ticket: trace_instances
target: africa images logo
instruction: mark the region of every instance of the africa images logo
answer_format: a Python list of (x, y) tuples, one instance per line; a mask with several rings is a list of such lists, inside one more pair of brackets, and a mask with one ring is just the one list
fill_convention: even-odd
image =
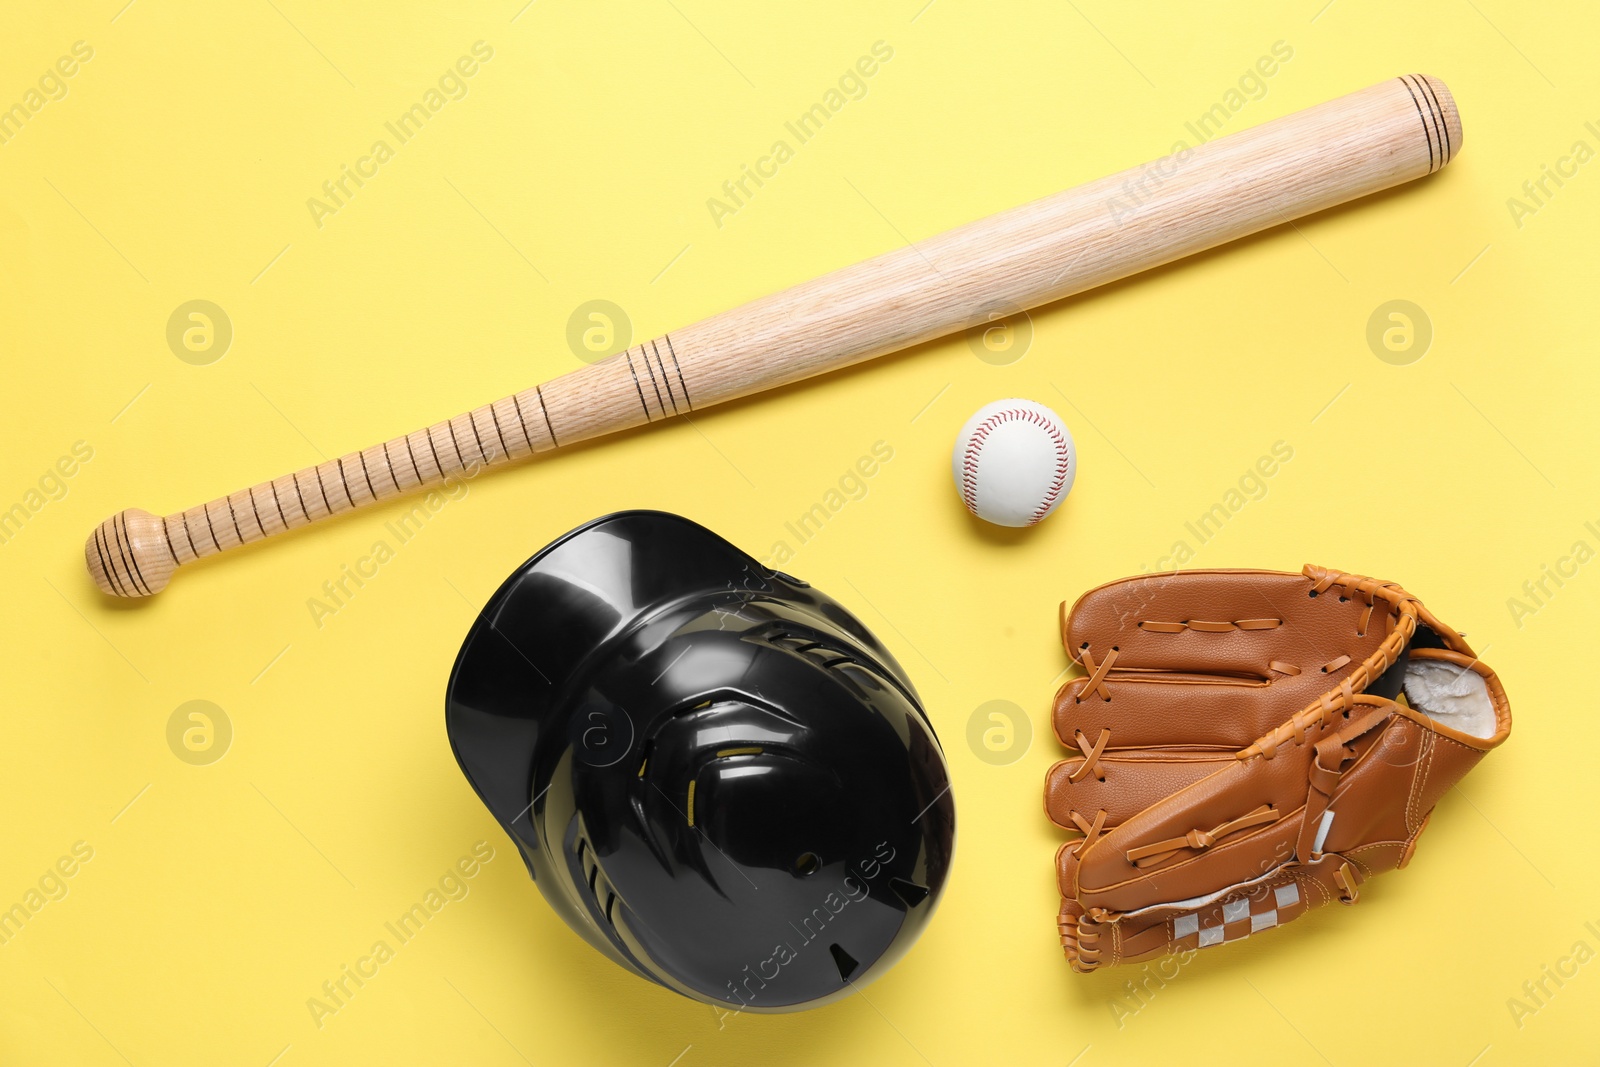
[[(839, 890), (829, 890), (809, 913), (786, 925), (799, 937), (793, 940), (787, 937), (775, 944), (771, 955), (740, 970), (741, 977), (726, 982), (729, 993), (741, 1003), (735, 1014), (754, 1003), (760, 990), (779, 978), (784, 967), (798, 959), (800, 953), (821, 937), (831, 922), (853, 903), (859, 903), (870, 895), (869, 883), (882, 873), (884, 865), (894, 860), (897, 852), (886, 840), (876, 846), (872, 857), (857, 862), (852, 869), (853, 877), (844, 878)], [(836, 956), (841, 972), (848, 979), (847, 961)], [(855, 961), (849, 960), (849, 969), (855, 968)]]

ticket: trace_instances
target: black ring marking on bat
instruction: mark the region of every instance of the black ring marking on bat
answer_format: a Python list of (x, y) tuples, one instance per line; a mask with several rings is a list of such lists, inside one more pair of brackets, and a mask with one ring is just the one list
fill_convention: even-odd
[(294, 472), (291, 476), (295, 486), (298, 500), (301, 506), (303, 516), (308, 523), (312, 520), (308, 509), (305, 504), (302, 490), (298, 483), (298, 472)]
[(187, 512), (183, 512), (182, 517), (187, 540), (190, 546), (193, 558), (197, 559), (201, 558), (200, 554), (194, 544), (192, 537), (192, 532), (189, 526)]
[(123, 586), (114, 569), (109, 562), (107, 550), (104, 546), (104, 537), (103, 530), (97, 527), (94, 534), (96, 551), (102, 563), (103, 570), (119, 595), (127, 596), (123, 590)]
[(526, 427), (526, 420), (521, 408), (520, 403), (519, 394), (513, 394), (512, 397), (518, 416), (519, 426), (524, 437), (525, 442), (532, 454), (537, 451), (532, 442)]
[(340, 474), (341, 486), (345, 491), (346, 495), (347, 505), (352, 508), (356, 506), (351, 492), (348, 485), (348, 476), (343, 465), (343, 455), (336, 460)]
[(177, 557), (170, 534), (169, 517), (164, 516), (162, 520), (163, 526), (163, 532), (169, 548), (169, 552), (176, 566), (181, 566), (182, 562)]
[(1442, 113), (1430, 99), (1425, 86), (1423, 76), (1416, 74), (1409, 75), (1419, 97), (1427, 108), (1429, 119), (1434, 128), (1435, 143), (1439, 148), (1439, 169), (1443, 166), (1447, 160), (1443, 127)]
[(693, 411), (692, 405), (676, 354), (668, 333), (663, 335), (662, 339), (666, 341), (669, 347), (669, 352), (674, 360), (674, 364), (685, 396), (686, 406), (688, 410)]
[(313, 468), (319, 483), (319, 491), (324, 501), (328, 516), (334, 514), (331, 504), (327, 496), (325, 484), (323, 477), (320, 470), (321, 464)]
[(252, 505), (252, 511), (258, 526), (258, 530), (263, 537), (267, 536), (264, 526), (260, 518), (258, 505), (254, 498), (254, 485), (246, 490)]
[(538, 397), (543, 415), (547, 425), (547, 429), (550, 433), (553, 445), (559, 448), (559, 443), (554, 432), (547, 406), (542, 396), (542, 386), (536, 386), (536, 396)]
[(369, 469), (364, 456), (364, 452), (358, 452), (357, 454), (363, 469), (364, 479), (368, 487), (370, 497), (373, 501), (377, 499), (374, 487), (371, 482)]
[[(107, 564), (107, 573), (117, 575), (116, 580), (119, 591), (132, 588), (132, 574), (117, 574), (116, 568)], [(109, 536), (102, 530), (96, 530), (104, 545), (104, 553), (107, 559), (113, 559), (116, 555)], [(122, 595), (132, 595), (124, 591)]]
[(665, 369), (664, 362), (659, 354), (659, 348), (655, 340), (650, 340), (651, 351), (655, 354), (656, 362), (660, 365), (662, 382), (666, 389), (668, 397), (672, 404), (673, 413), (677, 414), (679, 409), (670, 386), (670, 378)]
[(1448, 163), (1453, 157), (1453, 146), (1450, 139), (1447, 117), (1444, 109), (1436, 94), (1431, 82), (1426, 78), (1419, 75), (1419, 79), (1437, 109), (1444, 139), (1445, 149), (1444, 163)]
[(245, 543), (242, 535), (242, 531), (238, 524), (236, 512), (231, 501), (231, 496), (223, 498), (229, 509), (230, 513), (230, 518), (235, 529), (238, 538), (241, 545)]
[(390, 476), (392, 485), (397, 493), (401, 491), (391, 455), (389, 449), (390, 442), (386, 441), (381, 446), (383, 450), (385, 458), (386, 469)]
[(119, 512), (112, 520), (112, 533), (115, 538), (115, 546), (118, 556), (122, 559), (128, 578), (148, 596), (148, 586), (143, 582), (131, 550), (131, 544), (126, 537), (124, 516)]
[(624, 352), (643, 409), (647, 417), (647, 422), (653, 421), (650, 417), (650, 412), (643, 393), (636, 371), (632, 362), (632, 354), (630, 349)]
[(489, 462), (489, 458), (476, 425), (475, 417), (470, 412), (465, 415), (468, 419), (471, 426), (474, 432), (474, 437), (478, 447), (480, 456), (480, 462), (485, 463)]
[(408, 451), (408, 455), (413, 466), (413, 473), (419, 487), (423, 481), (410, 439), (410, 433), (403, 438), (406, 443)]
[(120, 523), (120, 529), (114, 522), (114, 529), (118, 529), (119, 547), (127, 563), (131, 565), (133, 576), (146, 595), (150, 595), (150, 590), (147, 582), (143, 579), (142, 572), (131, 546), (131, 537), (127, 534), (126, 519), (124, 513), (118, 513), (117, 519)]
[(208, 526), (208, 531), (213, 541), (214, 549), (219, 552), (223, 549), (215, 534), (214, 523), (209, 513), (209, 504), (202, 505), (202, 513), (206, 517)]
[(1422, 124), (1429, 157), (1429, 174), (1434, 170), (1434, 161), (1433, 144), (1429, 121), (1409, 82), (1402, 76), (1400, 80), (1411, 96)]
[(458, 438), (454, 429), (452, 420), (446, 420), (445, 426), (447, 426), (458, 461), (458, 470), (465, 470), (466, 465), (460, 451)]
[(119, 513), (111, 520), (112, 535), (115, 539), (115, 552), (122, 562), (129, 581), (148, 595), (148, 589), (141, 580), (141, 576), (136, 576), (135, 570), (129, 569), (129, 564), (133, 563), (130, 551), (125, 547), (123, 529), (119, 523), (123, 516)]
[(495, 407), (491, 404), (490, 409), (496, 432), (502, 446), (503, 454), (506, 458), (509, 458), (510, 453), (504, 437)]
[(425, 433), (430, 446), (430, 450), (435, 461), (436, 473), (442, 480), (444, 473), (441, 462), (438, 456), (436, 445), (432, 435), (432, 429), (435, 427), (430, 427)]
[(282, 508), (280, 499), (276, 489), (275, 481), (268, 483), (271, 488), (273, 493), (275, 506), (280, 516), (280, 520), (283, 524), (286, 531), (290, 528)]
[[(639, 347), (641, 359), (645, 364), (656, 396), (659, 408), (664, 418), (666, 414), (666, 405), (661, 396), (661, 388), (656, 378), (655, 368), (651, 365), (648, 353), (642, 343)], [(670, 388), (668, 392), (670, 397)]]
[(148, 596), (148, 586), (144, 583), (131, 550), (131, 542), (126, 536), (125, 517), (119, 512), (113, 519), (112, 530), (116, 540), (116, 549), (126, 568), (132, 566), (126, 572), (130, 580)]

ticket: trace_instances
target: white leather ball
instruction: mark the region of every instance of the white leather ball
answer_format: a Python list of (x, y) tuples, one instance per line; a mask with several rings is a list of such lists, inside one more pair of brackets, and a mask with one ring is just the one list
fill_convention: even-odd
[(1001, 526), (1022, 527), (1034, 525), (1050, 514), (1071, 489), (1076, 475), (1077, 459), (1072, 436), (1059, 416), (1046, 406), (1024, 399), (1003, 399), (984, 406), (969, 419), (958, 434), (952, 458), (953, 479), (965, 505), (978, 518)]

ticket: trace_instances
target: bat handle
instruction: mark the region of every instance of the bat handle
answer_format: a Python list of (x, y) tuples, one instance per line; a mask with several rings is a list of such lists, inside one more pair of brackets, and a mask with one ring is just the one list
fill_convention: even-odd
[(540, 388), (536, 387), (372, 447), (323, 462), (165, 517), (131, 507), (103, 521), (85, 541), (85, 560), (93, 581), (106, 594), (132, 598), (151, 596), (166, 587), (176, 569), (184, 564), (421, 488), (473, 477), (482, 470), (557, 447)]
[[(480, 471), (586, 439), (669, 418), (695, 409), (689, 398), (689, 380), (669, 337), (663, 335), (551, 380), (428, 427), (164, 517), (139, 509), (127, 509), (103, 521), (85, 541), (85, 560), (92, 579), (104, 594), (139, 599), (161, 591), (181, 565), (419, 489), (476, 476)], [(766, 378), (778, 375), (782, 368), (729, 371), (726, 383), (706, 383), (707, 403), (763, 386)]]

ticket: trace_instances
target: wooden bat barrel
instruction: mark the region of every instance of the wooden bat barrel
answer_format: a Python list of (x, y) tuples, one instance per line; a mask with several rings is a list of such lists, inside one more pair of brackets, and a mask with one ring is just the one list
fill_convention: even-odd
[(1437, 171), (1459, 153), (1463, 134), (1454, 100), (1442, 81), (1410, 74), (1211, 141), (932, 237), (738, 307), (443, 422), (164, 517), (130, 508), (99, 524), (84, 547), (89, 573), (102, 592), (125, 597), (147, 597), (165, 587), (176, 568), (193, 560), (494, 465), (811, 377), (1098, 286)]

